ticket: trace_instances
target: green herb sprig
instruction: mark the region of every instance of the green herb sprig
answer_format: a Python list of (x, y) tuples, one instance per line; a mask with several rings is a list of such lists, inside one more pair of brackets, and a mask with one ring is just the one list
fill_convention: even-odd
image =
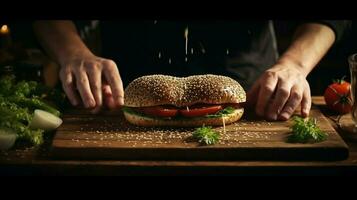
[(204, 126), (203, 127), (197, 128), (193, 133), (193, 138), (198, 140), (198, 142), (204, 145), (212, 145), (217, 143), (219, 139), (219, 133), (213, 130), (212, 127), (208, 126), (209, 127)]
[(313, 142), (311, 143), (321, 142), (327, 139), (327, 134), (322, 131), (317, 125), (317, 120), (313, 118), (307, 119), (295, 116), (293, 119), (294, 125), (291, 127), (292, 133), (288, 138), (288, 141), (294, 143), (304, 143)]

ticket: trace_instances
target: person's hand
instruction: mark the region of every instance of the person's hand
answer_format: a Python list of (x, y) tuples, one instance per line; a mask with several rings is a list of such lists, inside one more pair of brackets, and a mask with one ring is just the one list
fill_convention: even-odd
[(278, 63), (264, 73), (251, 88), (247, 95), (247, 101), (248, 105), (255, 105), (256, 114), (269, 120), (288, 120), (292, 115), (299, 105), (301, 105), (301, 113), (303, 117), (308, 117), (311, 106), (311, 97), (309, 84), (306, 79), (307, 73), (303, 71), (300, 66), (292, 62)]
[(94, 112), (98, 110), (102, 107), (103, 103), (110, 108), (115, 108), (124, 104), (124, 94), (122, 81), (117, 66), (113, 60), (105, 59), (92, 54), (88, 55), (77, 55), (60, 63), (61, 67), (60, 72), (60, 77), (63, 88), (68, 97), (68, 98), (72, 105), (76, 106), (83, 102), (84, 108), (94, 108)]

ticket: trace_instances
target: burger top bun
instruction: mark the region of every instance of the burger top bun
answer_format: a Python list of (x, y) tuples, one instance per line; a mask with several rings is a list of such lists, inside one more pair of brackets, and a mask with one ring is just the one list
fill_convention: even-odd
[(182, 78), (165, 75), (152, 75), (140, 77), (131, 82), (125, 89), (125, 99), (124, 97), (125, 106), (130, 107), (144, 107), (162, 105), (172, 105), (178, 107), (190, 106), (197, 103), (214, 104), (237, 103), (246, 102), (246, 93), (240, 84), (233, 79), (225, 76), (216, 75), (212, 75), (196, 75)]

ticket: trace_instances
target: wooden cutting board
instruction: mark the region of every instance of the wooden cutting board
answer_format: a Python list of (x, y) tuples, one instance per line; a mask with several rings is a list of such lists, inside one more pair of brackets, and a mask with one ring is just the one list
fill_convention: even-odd
[(226, 134), (221, 126), (214, 128), (221, 133), (221, 138), (218, 144), (210, 146), (201, 146), (190, 137), (194, 129), (172, 128), (148, 128), (138, 127), (131, 125), (126, 121), (121, 112), (107, 112), (97, 115), (92, 115), (87, 112), (83, 111), (74, 110), (66, 112), (63, 118), (64, 122), (57, 131), (54, 138), (51, 152), (54, 158), (59, 159), (132, 159), (142, 160), (151, 159), (174, 160), (275, 160), (340, 160), (348, 158), (348, 147), (341, 138), (328, 121), (315, 106), (311, 112), (311, 117), (315, 117), (318, 121), (320, 128), (328, 134), (328, 140), (320, 143), (310, 144), (294, 144), (286, 142), (287, 136), (292, 133), (290, 132), (291, 121), (285, 122), (269, 122), (262, 120), (258, 120), (252, 113), (245, 113), (241, 121), (226, 126)]

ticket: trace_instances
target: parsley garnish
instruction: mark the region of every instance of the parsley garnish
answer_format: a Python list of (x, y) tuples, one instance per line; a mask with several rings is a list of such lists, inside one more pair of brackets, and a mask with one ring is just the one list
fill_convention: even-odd
[(319, 142), (323, 141), (327, 139), (327, 134), (320, 130), (321, 129), (317, 126), (317, 122), (316, 119), (306, 119), (299, 117), (294, 117), (293, 119), (294, 123), (292, 127), (291, 126), (292, 133), (293, 134), (288, 137), (288, 141), (296, 143)]
[(199, 143), (206, 145), (211, 145), (217, 143), (219, 139), (219, 133), (213, 130), (212, 127), (208, 126), (209, 127), (202, 126), (204, 127), (197, 128), (193, 133), (193, 138), (198, 140)]

